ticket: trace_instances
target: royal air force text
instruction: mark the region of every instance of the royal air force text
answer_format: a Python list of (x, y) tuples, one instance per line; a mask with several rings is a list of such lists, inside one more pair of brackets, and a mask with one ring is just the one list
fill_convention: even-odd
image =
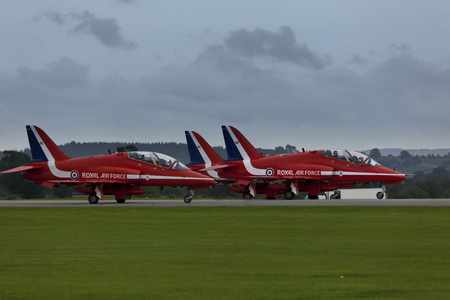
[(321, 175), (321, 171), (309, 170), (277, 170), (276, 173), (277, 176), (319, 176)]
[(82, 172), (81, 178), (84, 179), (127, 179), (127, 175), (125, 174), (106, 173), (100, 173), (102, 174), (96, 173)]

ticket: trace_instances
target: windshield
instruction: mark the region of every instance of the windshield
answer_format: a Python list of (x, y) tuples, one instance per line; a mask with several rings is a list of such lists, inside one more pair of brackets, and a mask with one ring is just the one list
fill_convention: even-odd
[(373, 166), (375, 167), (380, 165), (380, 164), (365, 154), (354, 151), (346, 150), (323, 150), (322, 153), (325, 156), (335, 158), (353, 163), (358, 164), (363, 164), (367, 166)]
[(132, 152), (128, 152), (128, 157), (132, 159), (139, 160), (148, 163), (168, 168), (172, 167), (172, 169), (177, 170), (186, 170), (188, 169), (185, 165), (178, 161), (174, 158), (164, 154), (154, 152), (144, 151), (136, 151)]

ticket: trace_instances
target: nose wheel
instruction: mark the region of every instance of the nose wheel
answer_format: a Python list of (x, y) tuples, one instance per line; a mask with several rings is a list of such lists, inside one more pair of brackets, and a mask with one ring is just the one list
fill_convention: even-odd
[(191, 201), (194, 195), (194, 194), (193, 190), (189, 189), (189, 194), (184, 197), (184, 202), (187, 204), (189, 204)]
[(191, 202), (192, 198), (192, 196), (188, 195), (187, 194), (184, 198), (184, 202), (188, 204), (189, 203)]

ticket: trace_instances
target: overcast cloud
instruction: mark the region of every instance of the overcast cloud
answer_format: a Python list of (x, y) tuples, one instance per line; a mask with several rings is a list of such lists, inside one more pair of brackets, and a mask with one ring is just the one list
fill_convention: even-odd
[(28, 148), (25, 125), (32, 124), (42, 127), (58, 144), (73, 141), (184, 142), (184, 130), (195, 130), (213, 145), (224, 145), (220, 125), (229, 124), (239, 128), (255, 146), (266, 148), (289, 144), (309, 149), (332, 148), (366, 149), (375, 147), (426, 148), (450, 148), (448, 129), (450, 125), (450, 57), (444, 28), (449, 28), (450, 22), (441, 10), (450, 8), (450, 3), (437, 1), (432, 9), (422, 1), (405, 11), (402, 6), (385, 1), (368, 2), (340, 1), (339, 5), (301, 1), (286, 1), (283, 6), (250, 1), (245, 4), (233, 1), (214, 6), (203, 1), (186, 2), (103, 1), (78, 1), (75, 8), (70, 1), (56, 1), (46, 4), (30, 1), (26, 12), (20, 11), (21, 5), (8, 2), (9, 14), (2, 10), (2, 40), (0, 72), (0, 150)]
[(132, 49), (136, 47), (136, 43), (125, 40), (121, 32), (122, 31), (115, 18), (99, 18), (92, 13), (86, 10), (79, 13), (75, 12), (64, 14), (57, 11), (47, 11), (35, 18), (38, 21), (44, 18), (60, 26), (66, 25), (70, 23), (70, 28), (67, 32), (69, 36), (71, 35), (82, 34), (96, 38), (99, 42), (105, 46), (115, 48), (113, 47), (128, 49)]

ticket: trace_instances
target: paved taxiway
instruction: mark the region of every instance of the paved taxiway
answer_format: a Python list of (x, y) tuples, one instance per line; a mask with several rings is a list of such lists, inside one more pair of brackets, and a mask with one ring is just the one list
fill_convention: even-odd
[(212, 207), (223, 206), (238, 207), (267, 206), (450, 206), (450, 199), (409, 199), (357, 200), (347, 200), (343, 199), (337, 200), (259, 200), (194, 200), (189, 204), (184, 203), (183, 200), (134, 200), (132, 199), (123, 204), (119, 204), (113, 200), (100, 200), (97, 205), (92, 205), (86, 200), (0, 200), (0, 207), (120, 207)]

